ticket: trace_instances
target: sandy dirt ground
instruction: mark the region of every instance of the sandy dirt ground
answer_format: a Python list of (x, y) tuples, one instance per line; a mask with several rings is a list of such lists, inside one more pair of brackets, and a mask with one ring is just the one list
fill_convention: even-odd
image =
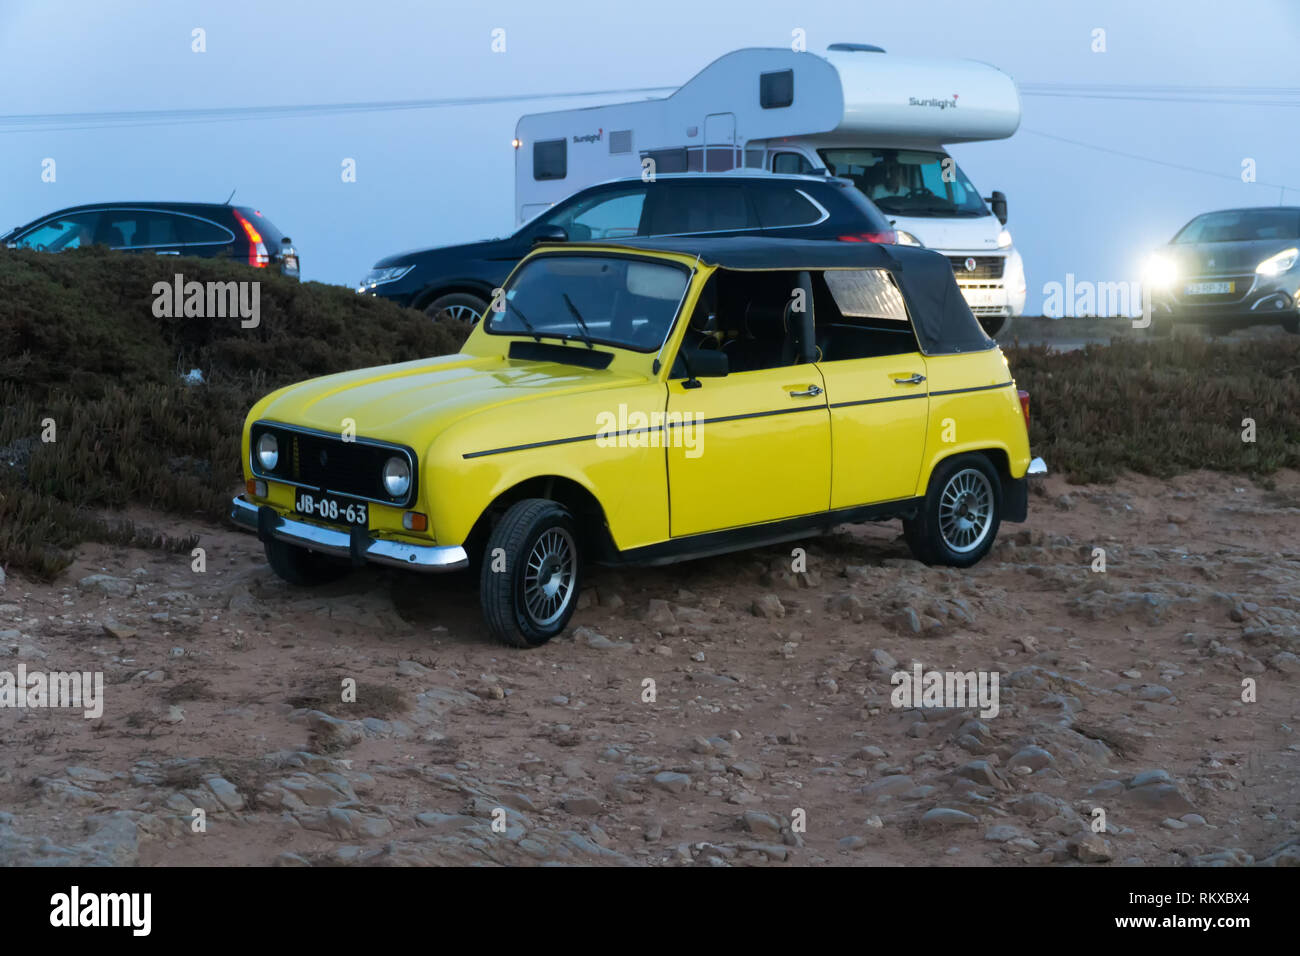
[[(663, 865), (1181, 865), (1300, 864), (1300, 475), (1288, 471), (1266, 488), (1241, 478), (1201, 472), (1166, 482), (1129, 476), (1112, 485), (1074, 486), (1051, 476), (1032, 498), (1029, 523), (1004, 526), (993, 554), (971, 571), (926, 568), (910, 559), (895, 523), (850, 527), (806, 543), (806, 571), (792, 570), (792, 545), (648, 570), (593, 570), (570, 631), (537, 651), (506, 650), (485, 641), (474, 581), (463, 575), (427, 578), (369, 567), (323, 590), (295, 590), (271, 575), (254, 536), (142, 514), (133, 517), (161, 531), (200, 534), (207, 570), (194, 572), (190, 556), (88, 546), (58, 583), (42, 586), (11, 573), (0, 595), (0, 669), (102, 671), (105, 680), (103, 717), (50, 709), (0, 709), (0, 863), (382, 865), (542, 862)], [(1000, 709), (893, 706), (891, 675), (922, 669), (997, 672)]]

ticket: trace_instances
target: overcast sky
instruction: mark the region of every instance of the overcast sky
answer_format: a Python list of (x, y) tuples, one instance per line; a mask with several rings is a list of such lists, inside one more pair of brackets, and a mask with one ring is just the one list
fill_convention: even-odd
[[(842, 41), (878, 44), (893, 53), (977, 58), (995, 64), (1023, 84), (1132, 84), (1290, 88), (1247, 104), (1024, 96), (1021, 128), (1010, 140), (953, 147), (954, 157), (984, 194), (999, 188), (1009, 195), (1010, 229), (1026, 261), (1031, 313), (1049, 281), (1135, 279), (1145, 254), (1198, 212), (1228, 206), (1278, 204), (1282, 183), (1288, 204), (1300, 204), (1300, 75), (1295, 66), (1300, 37), (1300, 4), (1294, 0), (1145, 0), (917, 2), (722, 0), (459, 2), (436, 0), (221, 0), (0, 0), (0, 60), (6, 71), (0, 106), (0, 225), (4, 230), (66, 205), (107, 200), (224, 200), (229, 193), (258, 208), (297, 242), (306, 278), (350, 285), (385, 253), (502, 234), (512, 229), (513, 157), (510, 143), (518, 115), (627, 97), (220, 122), (90, 128), (100, 120), (76, 120), (57, 130), (13, 118), (27, 114), (289, 105), (540, 93), (680, 85), (719, 55), (746, 46), (789, 46), (792, 29), (804, 29), (811, 52)], [(356, 159), (357, 182), (341, 182), (342, 159)], [(491, 52), (493, 29), (506, 29), (506, 53)], [(1242, 161), (1254, 159), (1258, 183), (1241, 182)], [(45, 157), (57, 161), (55, 183), (40, 179)], [(195, 27), (206, 30), (206, 53), (191, 51)], [(1105, 53), (1092, 52), (1096, 28), (1105, 29)]]

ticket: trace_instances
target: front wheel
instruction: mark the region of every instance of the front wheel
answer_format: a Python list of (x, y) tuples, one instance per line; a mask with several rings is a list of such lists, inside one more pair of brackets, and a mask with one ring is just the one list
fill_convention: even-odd
[(437, 297), (423, 311), (435, 321), (452, 320), (464, 322), (471, 325), (477, 323), (485, 313), (488, 307), (488, 303), (476, 295), (464, 293), (454, 293)]
[(904, 520), (904, 536), (914, 556), (923, 563), (963, 567), (972, 566), (984, 557), (992, 547), (1000, 524), (1001, 490), (999, 476), (986, 457), (968, 453), (944, 461), (933, 472), (925, 499), (917, 517)]
[(514, 503), (491, 531), (480, 567), (480, 597), (484, 618), (491, 634), (499, 641), (515, 647), (538, 647), (563, 631), (576, 608), (581, 576), (581, 557), (575, 523), (569, 511), (557, 502), (537, 498)]

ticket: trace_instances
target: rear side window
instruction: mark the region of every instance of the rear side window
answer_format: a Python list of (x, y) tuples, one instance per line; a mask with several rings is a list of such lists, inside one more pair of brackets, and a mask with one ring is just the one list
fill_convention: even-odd
[(653, 206), (648, 234), (654, 236), (727, 231), (757, 228), (759, 224), (751, 210), (744, 188), (738, 184), (689, 184), (660, 182), (651, 192)]
[(785, 70), (760, 74), (760, 104), (763, 109), (785, 108), (792, 105), (794, 89), (793, 70)]
[(778, 188), (770, 186), (751, 187), (751, 196), (754, 202), (759, 223), (764, 228), (796, 227), (815, 223), (823, 217), (822, 211), (796, 188)]
[(219, 225), (208, 220), (195, 218), (187, 216), (180, 216), (177, 223), (181, 243), (189, 244), (223, 244), (233, 241), (234, 237), (233, 233)]
[(533, 149), (534, 180), (557, 180), (567, 178), (567, 141), (563, 139), (535, 142)]
[(901, 292), (888, 273), (883, 270), (826, 270), (824, 278), (841, 315), (846, 318), (883, 319), (904, 323), (909, 321)]

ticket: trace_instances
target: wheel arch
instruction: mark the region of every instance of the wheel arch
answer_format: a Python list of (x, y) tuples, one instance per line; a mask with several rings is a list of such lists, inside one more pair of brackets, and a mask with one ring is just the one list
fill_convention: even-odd
[(617, 554), (617, 548), (607, 527), (605, 509), (593, 492), (576, 480), (559, 475), (548, 474), (527, 478), (500, 492), (487, 506), (476, 520), (466, 540), (465, 547), (471, 558), (471, 567), (482, 558), (482, 553), (493, 526), (514, 503), (529, 498), (544, 498), (558, 502), (571, 512), (578, 527), (579, 544), (588, 559), (607, 560)]
[(458, 279), (449, 281), (441, 281), (426, 287), (419, 292), (413, 300), (412, 307), (417, 309), (424, 310), (436, 299), (444, 295), (457, 294), (467, 294), (476, 296), (490, 303), (492, 296), (493, 287), (489, 284), (480, 280), (464, 279)]

